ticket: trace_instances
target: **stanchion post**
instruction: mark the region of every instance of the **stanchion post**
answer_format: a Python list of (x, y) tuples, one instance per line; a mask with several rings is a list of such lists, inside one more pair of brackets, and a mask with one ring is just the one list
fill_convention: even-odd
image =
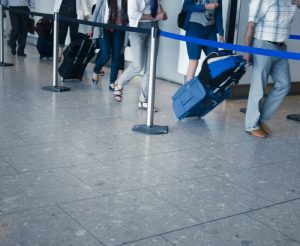
[(10, 63), (5, 63), (4, 60), (4, 12), (3, 7), (0, 2), (0, 66), (11, 66), (14, 64)]
[(131, 129), (134, 131), (147, 134), (149, 135), (166, 134), (168, 133), (168, 126), (163, 126), (153, 125), (154, 112), (155, 90), (156, 65), (159, 35), (159, 28), (155, 26), (151, 28), (151, 35), (150, 68), (149, 85), (148, 98), (147, 119), (147, 124), (137, 125), (136, 125)]
[(54, 18), (53, 37), (53, 86), (48, 86), (42, 87), (42, 89), (47, 91), (58, 92), (69, 91), (70, 89), (70, 88), (62, 86), (58, 86), (58, 62), (57, 58), (58, 48), (58, 41), (59, 35), (58, 31), (59, 25), (59, 17), (57, 12), (55, 12), (54, 14)]

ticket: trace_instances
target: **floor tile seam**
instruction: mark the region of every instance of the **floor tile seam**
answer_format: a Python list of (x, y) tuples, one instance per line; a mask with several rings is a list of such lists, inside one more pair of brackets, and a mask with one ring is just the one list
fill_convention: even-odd
[[(234, 214), (207, 221), (196, 224), (189, 226), (184, 227), (177, 229), (171, 230), (167, 232), (160, 233), (154, 236), (155, 235), (149, 236), (151, 237), (143, 238), (142, 240), (150, 238), (157, 236), (161, 236), (163, 237), (168, 234), (184, 230), (200, 226), (216, 222), (242, 215), (243, 216), (247, 215), (249, 213), (263, 209), (274, 206), (275, 205), (268, 205), (270, 206), (265, 206), (260, 208), (254, 209), (244, 212)], [(291, 200), (291, 201), (295, 200), (300, 200), (300, 196), (299, 198)], [(126, 244), (132, 243), (130, 242), (126, 242)], [(291, 202), (289, 201), (287, 201), (283, 203)], [(140, 240), (135, 240), (138, 241)], [(291, 238), (290, 236), (289, 238)], [(133, 242), (135, 242), (134, 240)]]
[[(7, 164), (9, 168), (12, 168), (15, 172), (16, 170), (16, 174), (20, 174), (20, 171), (14, 166), (12, 165), (14, 164), (9, 163), (6, 159), (5, 160), (3, 156), (0, 156), (1, 160), (2, 162), (3, 160), (3, 163)], [(0, 175), (1, 177), (8, 176), (6, 175)]]
[(2, 214), (3, 212), (2, 216), (11, 216), (9, 215), (24, 213), (36, 210), (49, 208), (54, 207), (55, 207), (58, 205), (56, 203), (45, 205), (33, 207), (28, 208), (18, 209), (14, 211), (4, 212), (2, 208)]
[[(187, 183), (193, 181), (197, 181), (197, 182), (201, 181), (201, 179), (213, 177), (217, 177), (217, 175), (213, 174), (204, 176), (200, 177), (196, 177), (187, 179), (178, 179), (177, 177), (176, 181), (174, 181), (167, 183), (154, 185), (150, 185), (143, 188), (142, 189), (156, 188), (157, 187), (170, 185), (174, 184)], [(151, 192), (152, 194), (152, 191)]]
[(153, 192), (147, 188), (145, 189), (154, 195), (154, 196), (170, 205), (172, 207), (184, 214), (189, 216), (191, 218), (195, 220), (196, 221), (201, 222), (201, 220), (195, 216), (194, 216), (188, 212), (183, 209), (182, 209), (176, 205), (164, 198), (165, 197), (160, 196), (154, 192)]
[(2, 175), (2, 177), (7, 176), (13, 176), (26, 174), (29, 175), (27, 174), (43, 173), (60, 170), (64, 170), (67, 171), (66, 168), (80, 167), (84, 167), (80, 165), (70, 165), (66, 166), (62, 166), (50, 168), (41, 169), (37, 169), (26, 171), (20, 171), (16, 168), (13, 168), (19, 173), (13, 174)]
[[(267, 163), (259, 165), (253, 166), (240, 167), (236, 170), (228, 171), (225, 172), (227, 173), (237, 173), (243, 171), (254, 169), (267, 167), (270, 166), (280, 166), (278, 167), (283, 168), (282, 163), (282, 161), (278, 162), (272, 163)], [(216, 173), (216, 175), (220, 176), (220, 173)], [(286, 171), (290, 171), (289, 169), (285, 168)], [(229, 163), (235, 164), (235, 162), (231, 162)]]
[(291, 236), (281, 231), (279, 230), (281, 229), (277, 229), (273, 227), (273, 226), (258, 219), (254, 217), (253, 218), (250, 214), (246, 214), (244, 215), (251, 219), (271, 229), (272, 230), (273, 230), (279, 233), (292, 240), (298, 242), (296, 243), (300, 243), (300, 241), (298, 239), (294, 238)]
[[(29, 143), (25, 145), (15, 146), (14, 145), (14, 149), (16, 149), (28, 147), (34, 147), (39, 146), (54, 145), (54, 144), (57, 145), (59, 143), (70, 143), (75, 144), (71, 141), (62, 141), (60, 142), (52, 142), (44, 143), (46, 142), (42, 143)], [(12, 147), (6, 147), (8, 148), (4, 148), (4, 149), (8, 149)], [(75, 146), (73, 147), (77, 147), (77, 148), (79, 147)]]
[(180, 181), (181, 179), (174, 175), (168, 173), (167, 171), (168, 170), (162, 167), (163, 168), (159, 168), (159, 167), (154, 165), (150, 163), (146, 163), (158, 172), (163, 174), (166, 175), (166, 176), (174, 179)]
[(60, 209), (61, 210), (75, 222), (86, 231), (97, 241), (103, 246), (105, 246), (105, 244), (95, 235), (87, 228), (83, 225), (67, 211), (61, 206), (58, 203), (57, 205)]
[(120, 244), (114, 245), (117, 246), (121, 246), (130, 244), (139, 242), (145, 240), (147, 240), (153, 238), (158, 237), (164, 240), (166, 240), (164, 241), (170, 243), (170, 245), (175, 246), (177, 245), (174, 244), (166, 238), (163, 236), (161, 235), (163, 234), (154, 234), (156, 235), (146, 236), (148, 237), (138, 238), (140, 239), (124, 242), (123, 242)]
[(229, 183), (233, 185), (239, 189), (241, 189), (250, 193), (257, 196), (264, 201), (270, 203), (275, 203), (276, 201), (271, 200), (265, 197), (261, 194), (260, 193), (250, 189), (247, 187), (243, 185), (236, 184), (236, 183), (228, 179), (225, 178), (227, 177), (223, 177), (218, 174), (216, 176), (224, 181)]
[(12, 131), (14, 130), (9, 129), (9, 132), (14, 135), (17, 139), (21, 140), (24, 144), (28, 144), (28, 142), (20, 136), (17, 134), (15, 133), (17, 132)]
[(104, 197), (112, 197), (117, 195), (121, 195), (127, 193), (139, 191), (145, 191), (149, 192), (145, 189), (143, 188), (139, 188), (137, 189), (133, 189), (124, 191), (120, 191), (111, 193), (98, 194), (100, 193), (94, 190), (98, 195), (96, 196), (85, 198), (69, 201), (65, 201), (57, 203), (55, 204), (61, 205), (65, 205), (78, 202), (83, 202), (85, 201), (98, 199)]

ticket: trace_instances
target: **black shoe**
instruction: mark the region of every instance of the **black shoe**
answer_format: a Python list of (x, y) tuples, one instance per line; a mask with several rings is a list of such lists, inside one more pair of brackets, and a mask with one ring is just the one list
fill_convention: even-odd
[(24, 53), (18, 53), (17, 55), (20, 56), (25, 57), (28, 56)]
[(16, 55), (16, 50), (12, 49), (11, 48), (11, 53), (12, 55)]

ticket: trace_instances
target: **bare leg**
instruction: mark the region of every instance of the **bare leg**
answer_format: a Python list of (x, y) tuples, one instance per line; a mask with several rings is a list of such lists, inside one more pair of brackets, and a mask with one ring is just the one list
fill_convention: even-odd
[(196, 70), (198, 65), (198, 60), (189, 60), (189, 63), (187, 73), (187, 81), (190, 81), (195, 75)]

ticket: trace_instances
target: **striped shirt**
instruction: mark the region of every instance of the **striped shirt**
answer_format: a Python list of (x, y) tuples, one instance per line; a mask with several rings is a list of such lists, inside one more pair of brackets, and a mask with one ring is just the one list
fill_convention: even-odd
[(293, 5), (291, 0), (251, 0), (249, 4), (249, 17), (248, 21), (253, 22), (257, 24), (255, 30), (254, 37), (261, 40), (276, 42), (284, 42), (288, 39), (290, 32), (291, 26), (297, 7)]

